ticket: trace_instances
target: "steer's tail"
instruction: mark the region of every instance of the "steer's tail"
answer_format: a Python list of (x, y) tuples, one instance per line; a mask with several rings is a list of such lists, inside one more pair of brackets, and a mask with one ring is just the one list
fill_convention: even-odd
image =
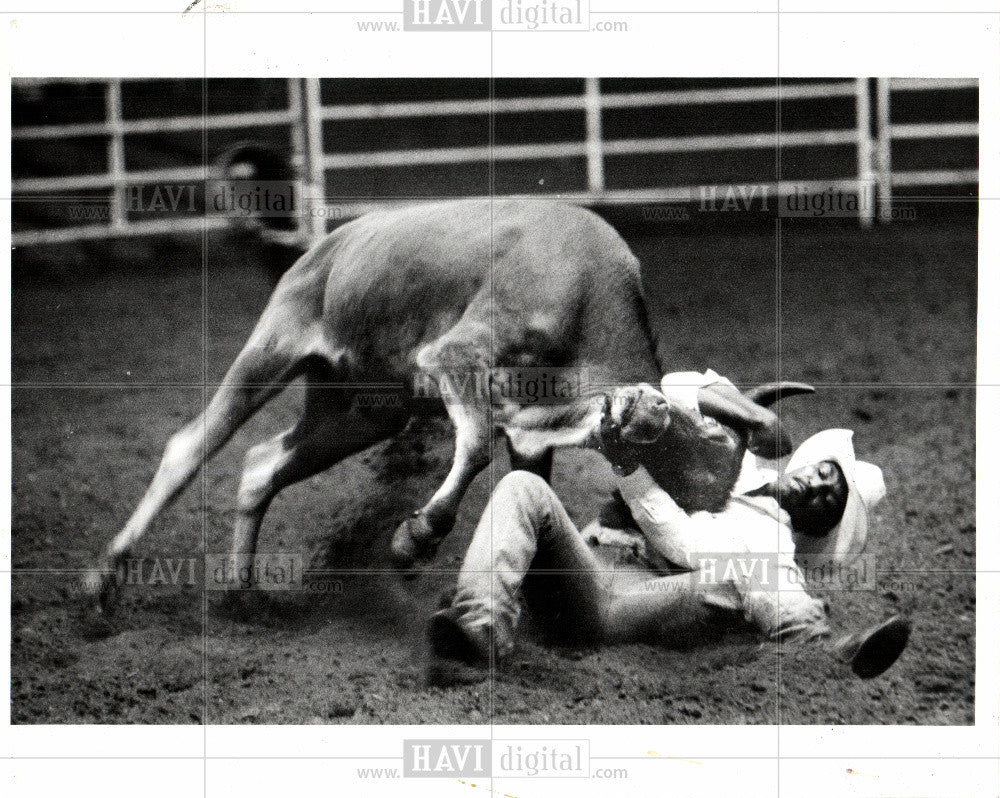
[(115, 577), (115, 571), (132, 546), (148, 529), (154, 520), (191, 482), (205, 461), (214, 454), (253, 413), (283, 388), (302, 370), (304, 357), (280, 343), (289, 337), (273, 335), (259, 326), (228, 371), (222, 383), (203, 412), (171, 437), (167, 444), (159, 466), (145, 494), (124, 527), (107, 548), (99, 568), (88, 575), (87, 583), (91, 591), (100, 593), (102, 606), (106, 604), (107, 592)]

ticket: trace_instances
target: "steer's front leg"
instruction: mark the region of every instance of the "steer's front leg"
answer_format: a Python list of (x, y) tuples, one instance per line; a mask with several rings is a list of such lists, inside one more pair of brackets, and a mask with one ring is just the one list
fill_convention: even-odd
[(490, 460), (490, 407), (484, 403), (465, 402), (455, 399), (446, 403), (448, 413), (455, 426), (455, 454), (452, 466), (444, 482), (424, 507), (417, 511), (397, 528), (391, 544), (391, 555), (394, 566), (404, 571), (412, 569), (415, 564), (429, 561), (433, 558), (441, 541), (452, 529), (461, 500), (472, 481)]

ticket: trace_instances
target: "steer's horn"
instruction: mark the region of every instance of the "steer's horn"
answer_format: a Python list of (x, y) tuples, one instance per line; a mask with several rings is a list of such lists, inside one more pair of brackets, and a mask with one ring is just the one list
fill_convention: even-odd
[(750, 389), (745, 392), (745, 396), (752, 401), (761, 406), (768, 407), (777, 401), (791, 396), (816, 393), (814, 386), (803, 383), (783, 381), (764, 384)]

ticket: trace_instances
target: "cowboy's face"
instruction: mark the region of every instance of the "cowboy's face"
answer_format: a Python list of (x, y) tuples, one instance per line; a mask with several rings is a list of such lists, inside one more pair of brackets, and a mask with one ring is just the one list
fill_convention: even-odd
[(839, 465), (830, 459), (784, 473), (776, 482), (776, 490), (780, 506), (789, 513), (793, 528), (798, 532), (817, 536), (826, 534), (840, 521), (846, 505), (848, 490), (846, 479)]

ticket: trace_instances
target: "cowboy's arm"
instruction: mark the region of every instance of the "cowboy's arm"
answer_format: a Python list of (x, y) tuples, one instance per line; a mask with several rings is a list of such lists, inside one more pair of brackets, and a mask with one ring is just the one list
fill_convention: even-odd
[(751, 451), (770, 458), (780, 457), (789, 454), (792, 449), (792, 441), (781, 428), (778, 416), (771, 410), (757, 404), (746, 397), (726, 380), (702, 387), (698, 393), (699, 405), (703, 415), (710, 416), (720, 422), (736, 429), (745, 430), (748, 435), (748, 445)]
[(660, 556), (679, 566), (693, 568), (693, 554), (706, 549), (706, 539), (712, 519), (711, 514), (700, 512), (689, 515), (679, 507), (667, 491), (657, 485), (645, 468), (641, 466), (630, 474), (619, 479), (619, 488), (624, 499), (649, 546)]
[(728, 379), (710, 369), (705, 372), (675, 372), (664, 376), (661, 382), (661, 390), (667, 397), (735, 429), (743, 430), (749, 434), (749, 447), (753, 452), (769, 457), (782, 456), (790, 453), (792, 447), (790, 438), (781, 430), (778, 417), (774, 412), (757, 404), (742, 394)]

